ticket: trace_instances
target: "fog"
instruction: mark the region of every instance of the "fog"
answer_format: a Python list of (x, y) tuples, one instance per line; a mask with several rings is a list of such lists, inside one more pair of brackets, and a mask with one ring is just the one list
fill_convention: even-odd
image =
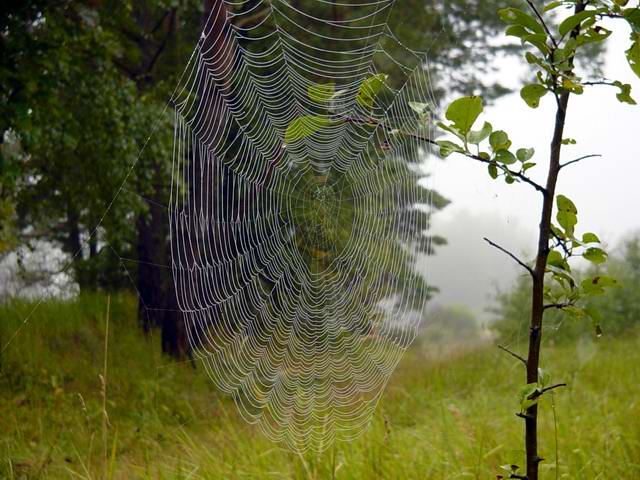
[[(528, 261), (534, 252), (540, 207), (540, 195), (525, 185), (507, 185), (502, 181), (491, 181), (485, 166), (453, 154), (444, 161), (429, 161), (429, 168), (434, 173), (428, 184), (452, 201), (451, 205), (433, 215), (432, 232), (448, 239), (450, 245), (439, 248), (435, 256), (422, 259), (420, 268), (441, 291), (434, 299), (433, 304), (464, 304), (482, 318), (487, 318), (486, 308), (497, 287), (507, 288), (521, 270), (513, 261), (484, 242), (484, 236), (516, 253), (524, 253)], [(589, 89), (580, 97), (571, 96), (565, 137), (575, 138), (578, 143), (564, 148), (563, 162), (588, 154), (601, 154), (602, 158), (584, 160), (562, 171), (557, 191), (570, 197), (579, 208), (577, 232), (594, 231), (610, 248), (618, 245), (630, 232), (640, 230), (640, 189), (637, 182), (640, 177), (640, 148), (637, 137), (640, 130), (640, 107), (619, 103), (615, 98), (616, 89), (600, 86)], [(555, 103), (550, 94), (544, 97), (538, 110), (529, 109), (516, 93), (504, 97), (486, 109), (484, 119), (491, 122), (495, 129), (505, 129), (514, 142), (514, 148), (535, 147), (536, 155), (533, 160), (541, 165), (530, 171), (536, 180), (543, 183), (553, 125)], [(615, 25), (604, 70), (610, 78), (632, 84), (632, 97), (640, 103), (640, 82), (632, 73), (623, 54), (629, 43), (629, 32), (623, 21)], [(525, 68), (514, 59), (501, 61), (499, 76), (514, 87), (522, 84)]]

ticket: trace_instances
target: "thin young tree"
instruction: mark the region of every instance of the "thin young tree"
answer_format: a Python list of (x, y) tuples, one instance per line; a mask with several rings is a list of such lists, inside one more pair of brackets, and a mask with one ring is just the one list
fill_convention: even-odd
[(571, 96), (582, 94), (585, 88), (596, 85), (616, 87), (618, 101), (634, 105), (630, 85), (616, 80), (583, 78), (575, 69), (576, 61), (593, 54), (593, 47), (605, 41), (612, 32), (602, 24), (603, 18), (625, 21), (631, 26), (631, 46), (625, 53), (632, 71), (640, 78), (640, 2), (631, 7), (629, 0), (564, 0), (549, 2), (540, 10), (533, 1), (526, 1), (526, 9), (508, 8), (499, 11), (500, 18), (507, 24), (506, 35), (520, 39), (524, 58), (535, 72), (536, 81), (523, 87), (519, 93), (529, 107), (537, 109), (542, 97), (549, 94), (556, 105), (550, 153), (546, 167), (546, 183), (538, 183), (529, 176), (529, 170), (535, 166), (533, 148), (514, 149), (507, 133), (485, 122), (479, 130), (472, 129), (483, 110), (481, 97), (463, 97), (451, 103), (446, 111), (447, 123), (439, 123), (440, 128), (455, 138), (437, 141), (442, 157), (457, 153), (486, 165), (492, 179), (503, 179), (507, 184), (523, 183), (539, 192), (541, 201), (536, 255), (532, 262), (525, 261), (487, 238), (488, 243), (509, 256), (526, 270), (531, 279), (531, 308), (528, 351), (524, 356), (500, 346), (526, 367), (526, 385), (520, 393), (520, 410), (517, 414), (525, 422), (526, 474), (521, 473), (517, 465), (507, 466), (508, 478), (535, 480), (539, 479), (539, 464), (543, 461), (538, 448), (538, 402), (545, 393), (567, 384), (561, 383), (551, 384), (549, 375), (540, 368), (541, 346), (544, 313), (552, 309), (560, 309), (575, 317), (591, 319), (599, 336), (600, 314), (585, 304), (586, 299), (618, 284), (614, 278), (597, 274), (578, 282), (568, 260), (578, 255), (595, 264), (604, 263), (608, 257), (595, 233), (576, 234), (577, 208), (569, 198), (556, 192), (559, 175), (566, 168), (595, 155), (587, 155), (564, 161), (563, 146), (577, 142), (565, 137), (565, 128)]

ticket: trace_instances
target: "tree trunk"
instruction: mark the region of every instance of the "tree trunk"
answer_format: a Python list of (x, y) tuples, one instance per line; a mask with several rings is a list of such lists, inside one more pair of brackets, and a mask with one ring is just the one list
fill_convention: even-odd
[[(536, 260), (533, 273), (532, 302), (529, 343), (527, 361), (527, 383), (537, 383), (540, 360), (540, 351), (544, 310), (544, 279), (548, 257), (550, 251), (549, 244), (551, 232), (551, 223), (557, 182), (560, 169), (560, 158), (570, 92), (562, 89), (558, 97), (555, 123), (551, 145), (549, 166), (540, 222)], [(527, 480), (539, 480), (539, 464), (542, 460), (538, 453), (537, 442), (538, 437), (537, 430), (538, 406), (535, 404), (527, 409), (525, 417), (525, 437), (527, 468)], [(584, 10), (586, 5), (582, 2), (578, 2), (575, 7), (574, 14), (578, 14)], [(576, 38), (580, 32), (579, 24), (571, 33), (571, 38)]]

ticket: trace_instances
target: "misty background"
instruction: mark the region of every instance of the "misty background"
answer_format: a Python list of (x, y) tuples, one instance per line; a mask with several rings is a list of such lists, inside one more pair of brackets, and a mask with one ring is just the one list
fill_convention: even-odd
[[(482, 323), (492, 317), (488, 310), (498, 289), (505, 290), (511, 286), (522, 271), (512, 260), (486, 243), (484, 236), (529, 260), (535, 251), (540, 200), (539, 194), (526, 186), (518, 184), (508, 185), (499, 180), (493, 181), (488, 175), (485, 166), (453, 154), (444, 161), (429, 161), (429, 168), (434, 172), (431, 184), (452, 203), (432, 218), (433, 233), (446, 237), (448, 244), (437, 248), (437, 255), (422, 259), (420, 267), (430, 282), (441, 290), (430, 303), (433, 310), (446, 305), (466, 306)], [(578, 232), (595, 232), (613, 255), (627, 237), (640, 229), (640, 215), (637, 209), (640, 204), (640, 149), (637, 138), (640, 127), (635, 106), (620, 103), (615, 98), (616, 89), (596, 85), (579, 97), (572, 95), (565, 137), (577, 139), (577, 144), (563, 148), (563, 161), (590, 154), (602, 154), (601, 158), (588, 159), (562, 170), (557, 191), (572, 199), (578, 208)], [(537, 156), (531, 159), (540, 166), (529, 171), (534, 179), (543, 182), (553, 123), (555, 103), (550, 95), (543, 98), (537, 110), (529, 109), (519, 96), (518, 86), (526, 80), (526, 67), (513, 58), (502, 58), (495, 63), (500, 66), (496, 73), (507, 86), (514, 88), (514, 93), (502, 97), (486, 108), (481, 120), (489, 121), (497, 129), (505, 129), (517, 147), (535, 147)], [(604, 70), (613, 78), (632, 85), (632, 92), (640, 92), (640, 83), (629, 68), (624, 54), (630, 31), (627, 25), (616, 24), (609, 41)]]

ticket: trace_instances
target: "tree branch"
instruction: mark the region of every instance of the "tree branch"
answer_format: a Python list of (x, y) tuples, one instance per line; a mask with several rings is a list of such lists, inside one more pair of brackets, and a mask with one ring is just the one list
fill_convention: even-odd
[(545, 31), (551, 40), (556, 50), (559, 46), (539, 11), (531, 0), (527, 0), (528, 5), (533, 11), (543, 27)]
[(485, 237), (483, 238), (487, 243), (509, 256), (528, 272), (532, 277), (535, 277), (534, 272), (532, 268), (517, 257), (516, 255), (497, 244)]
[[(524, 182), (528, 184), (538, 191), (544, 195), (546, 195), (546, 190), (543, 186), (538, 184), (523, 174), (514, 171), (503, 165), (504, 170), (508, 172), (511, 176), (515, 177)], [(479, 162), (487, 164), (496, 164), (495, 161), (488, 160), (476, 155), (466, 152), (455, 152), (461, 154), (466, 157)], [(404, 133), (406, 135), (433, 145), (438, 146), (440, 145), (436, 141), (419, 136), (418, 135), (408, 134)]]
[(591, 155), (586, 155), (567, 162), (563, 164), (561, 164), (559, 168), (561, 169), (567, 166), (589, 158), (602, 157), (602, 155), (600, 154), (589, 154)]
[(526, 366), (527, 362), (525, 358), (514, 352), (501, 345), (497, 345), (497, 347), (517, 359), (521, 362)]
[[(543, 186), (535, 182), (522, 173), (513, 171), (507, 167), (502, 165), (501, 167), (510, 175), (528, 184), (541, 193), (546, 197), (547, 191)], [(378, 121), (373, 121), (370, 119), (364, 120), (341, 115), (337, 117), (347, 122), (351, 122), (359, 124), (372, 124), (385, 128), (388, 132), (393, 130), (383, 123)], [(400, 132), (400, 134), (429, 144), (435, 146), (440, 147), (437, 141), (418, 135), (406, 132)], [(486, 164), (497, 164), (497, 162), (480, 157), (469, 152), (455, 152), (471, 159)]]
[(536, 391), (527, 398), (532, 400), (538, 398), (542, 395), (548, 391), (561, 387), (565, 387), (568, 385), (565, 383), (558, 383), (560, 384), (555, 384), (544, 388), (539, 391)]

